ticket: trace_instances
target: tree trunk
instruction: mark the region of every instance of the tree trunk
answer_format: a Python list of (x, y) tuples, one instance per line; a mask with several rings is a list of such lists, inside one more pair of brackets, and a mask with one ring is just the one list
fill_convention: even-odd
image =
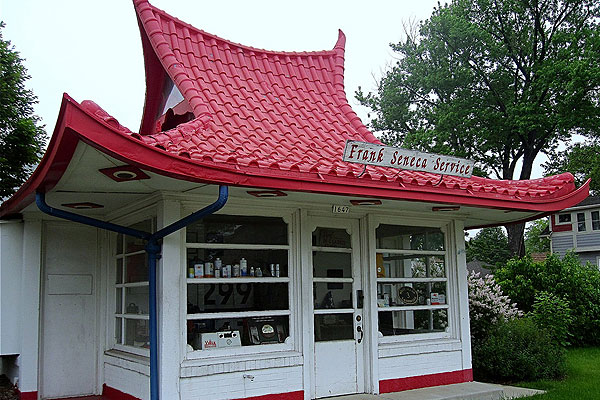
[(504, 227), (507, 229), (508, 239), (508, 243), (509, 249), (513, 257), (521, 257), (525, 256), (524, 233), (525, 223), (519, 223), (515, 224), (507, 225)]

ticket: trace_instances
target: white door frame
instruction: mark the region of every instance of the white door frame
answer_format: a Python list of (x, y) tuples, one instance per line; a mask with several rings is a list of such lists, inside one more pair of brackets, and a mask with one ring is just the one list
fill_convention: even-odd
[[(354, 277), (361, 283), (364, 298), (360, 324), (363, 330), (363, 339), (357, 355), (357, 383), (360, 393), (372, 393), (377, 389), (373, 387), (372, 378), (372, 369), (375, 363), (376, 350), (372, 350), (372, 335), (373, 329), (371, 325), (372, 317), (370, 310), (371, 305), (370, 296), (369, 256), (368, 247), (368, 237), (366, 218), (359, 219), (353, 216), (333, 217), (313, 215), (309, 215), (305, 209), (301, 214), (300, 234), (301, 238), (302, 284), (301, 293), (303, 306), (301, 310), (304, 329), (303, 339), (304, 359), (304, 387), (305, 399), (315, 399), (315, 349), (313, 320), (314, 316), (312, 269), (307, 267), (312, 265), (312, 233), (317, 226), (348, 229), (351, 234), (353, 253), (353, 262), (357, 267), (352, 269)], [(359, 337), (356, 329), (357, 321), (353, 318), (355, 324), (354, 328), (355, 340)]]

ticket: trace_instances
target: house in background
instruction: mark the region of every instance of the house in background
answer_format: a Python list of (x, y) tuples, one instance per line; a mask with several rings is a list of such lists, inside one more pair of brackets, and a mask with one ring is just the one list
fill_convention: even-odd
[(589, 262), (600, 267), (600, 196), (591, 196), (572, 207), (568, 208), (550, 216), (550, 224), (551, 252), (563, 256), (569, 251), (574, 251), (579, 257), (582, 263)]
[[(383, 147), (352, 110), (344, 94), (344, 34), (330, 50), (298, 53), (267, 51), (237, 44), (196, 29), (142, 0), (134, 0), (146, 65), (146, 102), (139, 132), (133, 133), (92, 101), (78, 102), (65, 95), (47, 152), (29, 181), (0, 207), (0, 347), (7, 374), (18, 384), (22, 400), (54, 399), (103, 393), (112, 399), (217, 400), (232, 399), (305, 400), (351, 393), (382, 393), (472, 380), (464, 229), (526, 220), (570, 207), (588, 197), (588, 184), (576, 189), (571, 173), (527, 181), (504, 181), (344, 162), (346, 141), (369, 142), (366, 146)], [(403, 165), (423, 162), (415, 156), (404, 158)], [(127, 95), (127, 88), (117, 87), (114, 95)], [(446, 167), (460, 169), (454, 160)]]

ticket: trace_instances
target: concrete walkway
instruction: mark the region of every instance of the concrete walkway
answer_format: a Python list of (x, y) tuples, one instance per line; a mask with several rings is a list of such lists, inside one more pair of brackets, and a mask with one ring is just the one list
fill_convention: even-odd
[(507, 386), (476, 382), (463, 383), (410, 390), (401, 392), (380, 394), (381, 395), (363, 394), (348, 395), (326, 398), (333, 400), (503, 400), (514, 399), (544, 393), (543, 391)]

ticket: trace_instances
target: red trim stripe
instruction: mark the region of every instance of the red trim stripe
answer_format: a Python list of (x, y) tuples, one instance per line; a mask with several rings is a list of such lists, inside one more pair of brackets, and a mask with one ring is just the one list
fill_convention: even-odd
[(304, 391), (296, 391), (294, 392), (283, 393), (275, 394), (271, 394), (253, 397), (237, 399), (234, 400), (304, 400)]
[(27, 392), (22, 392), (17, 389), (16, 391), (19, 399), (22, 400), (37, 400), (38, 398), (38, 393), (37, 391)]
[(379, 381), (379, 389), (380, 393), (384, 393), (397, 392), (414, 389), (467, 382), (473, 381), (473, 376), (472, 369), (465, 369), (456, 371), (418, 376), (403, 378), (384, 380)]
[(106, 385), (107, 384), (103, 384), (103, 388), (102, 392), (104, 396), (111, 400), (140, 400), (138, 398), (126, 393), (122, 392), (119, 390)]

